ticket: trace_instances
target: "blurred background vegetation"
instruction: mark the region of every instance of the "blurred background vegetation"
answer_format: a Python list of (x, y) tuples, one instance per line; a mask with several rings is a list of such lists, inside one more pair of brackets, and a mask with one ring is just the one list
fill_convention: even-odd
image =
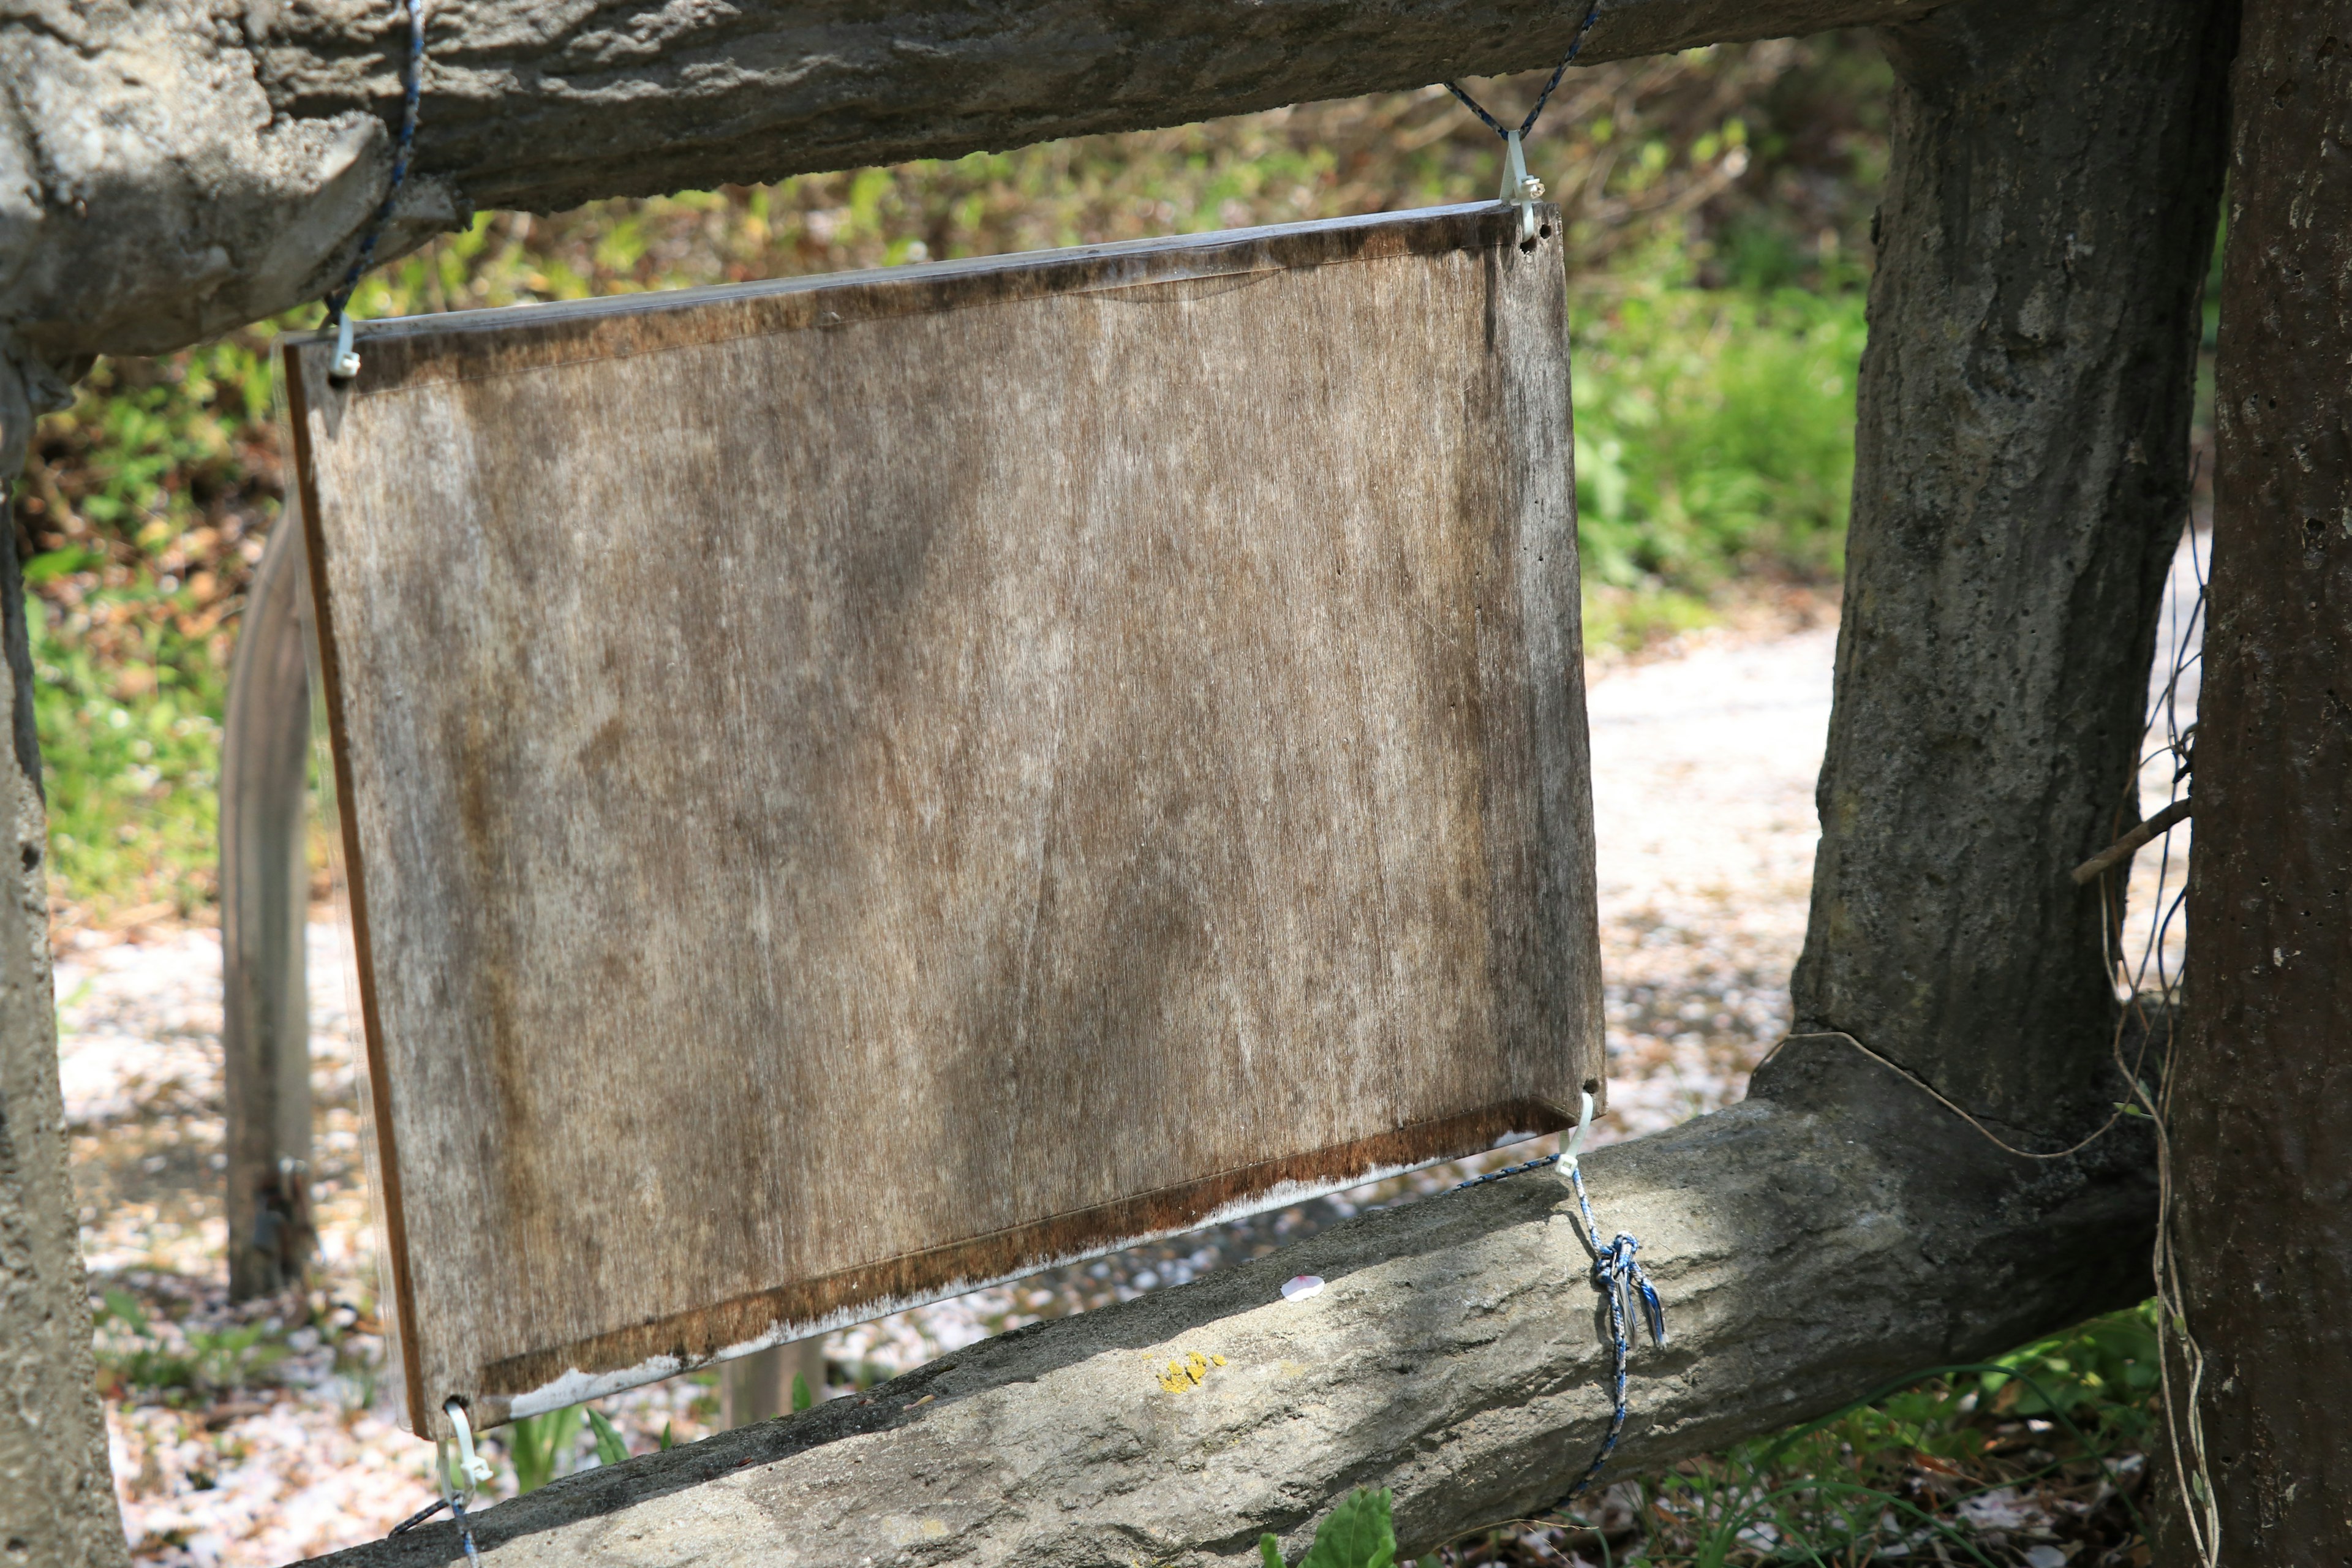
[[(1750, 603), (1832, 591), (1842, 564), (1870, 216), (1885, 161), (1885, 66), (1867, 39), (1828, 34), (1572, 71), (1528, 147), (1567, 218), (1588, 643), (1633, 647)], [(283, 477), (274, 421), (273, 338), (318, 324), (315, 306), (163, 360), (100, 362), (72, 408), (43, 422), (13, 509), (30, 598), (52, 834), (53, 904), (65, 923), (127, 926), (167, 916), (206, 920), (213, 893), (219, 721), (247, 574), (280, 512)], [(1480, 199), (1496, 184), (1498, 142), (1438, 88), (1150, 132), (646, 200), (607, 202), (552, 216), (495, 211), (370, 278), (354, 301), (360, 317), (439, 311), (897, 264)], [(1475, 84), (1498, 111), (1529, 101), (1539, 77)]]

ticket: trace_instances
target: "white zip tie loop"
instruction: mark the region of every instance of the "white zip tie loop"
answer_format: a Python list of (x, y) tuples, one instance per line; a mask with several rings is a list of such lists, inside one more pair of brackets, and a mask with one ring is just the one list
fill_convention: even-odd
[[(1522, 132), (1517, 129), (1505, 132), (1506, 152), (1497, 201), (1506, 205), (1517, 205), (1521, 213), (1522, 243), (1533, 241), (1537, 237), (1538, 226), (1535, 206), (1546, 192), (1543, 183), (1528, 173), (1523, 152)], [(1585, 1095), (1589, 1121), (1591, 1095)], [(1584, 1123), (1579, 1122), (1580, 1134)]]
[(1594, 1098), (1589, 1090), (1582, 1092), (1580, 1117), (1562, 1150), (1560, 1157), (1563, 1180), (1568, 1172), (1575, 1169), (1594, 1117)]
[(457, 1469), (465, 1479), (464, 1492), (469, 1501), (476, 1488), (492, 1479), (492, 1466), (477, 1452), (468, 1417), (462, 1403), (454, 1396), (445, 1404), (444, 1409), (455, 1430), (459, 1458)]
[[(454, 1468), (449, 1464), (449, 1440), (436, 1437), (436, 1467), (444, 1501), (459, 1531), (461, 1543), (468, 1563), (478, 1565), (480, 1558), (466, 1510), (478, 1486), (489, 1480), (493, 1472), (489, 1462), (477, 1452), (468, 1417), (462, 1403), (453, 1395), (442, 1407), (455, 1430), (458, 1461)], [(427, 1518), (436, 1509), (426, 1509), (398, 1528), (395, 1534)]]

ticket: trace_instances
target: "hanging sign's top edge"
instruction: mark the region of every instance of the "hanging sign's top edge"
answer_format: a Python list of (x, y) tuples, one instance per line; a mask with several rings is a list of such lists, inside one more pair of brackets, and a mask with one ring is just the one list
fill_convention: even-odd
[[(358, 326), (363, 370), (336, 393), (358, 396), (750, 337), (1059, 294), (1107, 292), (1194, 279), (1224, 278), (1418, 253), (1498, 249), (1519, 242), (1518, 212), (1488, 201), (1431, 208), (828, 274), (380, 320)], [(326, 394), (332, 333), (289, 334), (279, 345), (287, 368)]]

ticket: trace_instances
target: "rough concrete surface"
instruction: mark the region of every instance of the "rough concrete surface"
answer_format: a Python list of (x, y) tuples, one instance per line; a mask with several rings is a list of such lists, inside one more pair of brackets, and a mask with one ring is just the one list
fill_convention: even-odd
[[(0, 909), (0, 1037), (13, 1048), (0, 1049), (0, 1563), (37, 1568), (95, 1568), (128, 1561), (109, 1473), (105, 1428), (100, 1415), (75, 1210), (67, 1179), (43, 867), (47, 819), (32, 780), (14, 766), (0, 769), (0, 809), (8, 826), (8, 858), (18, 868)], [(13, 683), (0, 683), (0, 702), (14, 702)], [(13, 570), (3, 586), (22, 602)]]

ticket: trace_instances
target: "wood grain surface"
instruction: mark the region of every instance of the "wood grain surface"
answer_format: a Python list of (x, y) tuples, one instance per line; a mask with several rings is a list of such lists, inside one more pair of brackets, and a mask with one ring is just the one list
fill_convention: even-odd
[(453, 1394), (492, 1423), (1091, 1252), (1554, 1127), (1601, 1067), (1560, 257), (1552, 221), (1523, 249), (1515, 215), (1485, 205), (877, 272), (381, 323), (362, 331), (357, 380), (331, 384), (322, 340), (289, 343), (285, 368), (328, 685), (407, 1398), (429, 1426)]

